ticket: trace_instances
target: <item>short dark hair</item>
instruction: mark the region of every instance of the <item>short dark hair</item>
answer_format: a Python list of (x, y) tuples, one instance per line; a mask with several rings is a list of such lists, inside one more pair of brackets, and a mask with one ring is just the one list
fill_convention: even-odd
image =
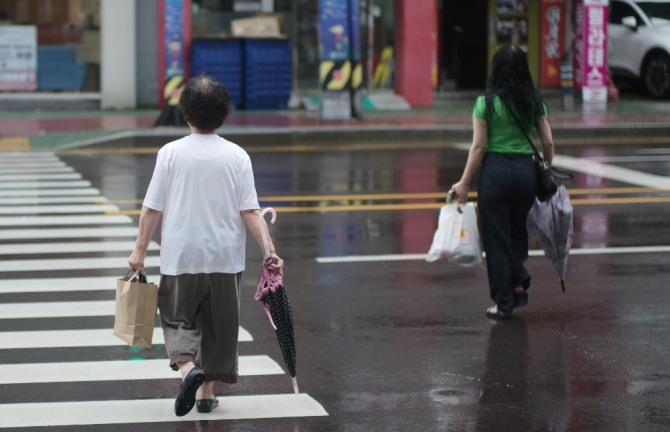
[(187, 122), (191, 125), (199, 129), (206, 131), (214, 131), (222, 125), (227, 117), (231, 109), (231, 100), (226, 88), (221, 82), (210, 76), (203, 74), (199, 76), (191, 78), (181, 94), (178, 108)]

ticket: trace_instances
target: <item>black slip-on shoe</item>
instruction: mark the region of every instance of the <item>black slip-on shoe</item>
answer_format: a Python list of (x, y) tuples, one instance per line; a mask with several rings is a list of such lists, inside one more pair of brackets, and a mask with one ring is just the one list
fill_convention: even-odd
[(524, 291), (520, 293), (514, 293), (513, 296), (513, 306), (516, 308), (522, 307), (527, 305), (528, 303), (528, 291)]
[(197, 390), (204, 381), (205, 375), (201, 369), (194, 367), (187, 374), (183, 379), (181, 385), (179, 392), (175, 401), (175, 414), (180, 417), (189, 413), (195, 404), (195, 399)]
[(486, 316), (492, 319), (499, 320), (503, 320), (512, 318), (512, 314), (513, 313), (500, 311), (497, 306), (498, 305), (495, 305), (488, 308), (487, 308), (486, 312)]
[(217, 407), (218, 407), (219, 403), (218, 399), (214, 398), (215, 399), (210, 399), (196, 400), (196, 404), (197, 412), (202, 413), (208, 413), (210, 412)]

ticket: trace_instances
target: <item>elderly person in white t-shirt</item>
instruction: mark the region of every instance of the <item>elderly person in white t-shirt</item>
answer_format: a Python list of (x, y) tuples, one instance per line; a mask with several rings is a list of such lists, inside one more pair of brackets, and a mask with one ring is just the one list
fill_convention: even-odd
[[(239, 324), (239, 299), (241, 274), (245, 267), (246, 226), (262, 249), (262, 229), (267, 233), (267, 226), (261, 218), (250, 157), (241, 147), (218, 136), (215, 132), (224, 122), (230, 110), (230, 98), (223, 84), (210, 77), (203, 75), (190, 80), (182, 93), (179, 108), (191, 130), (191, 135), (165, 145), (158, 153), (154, 172), (143, 203), (135, 249), (127, 261), (133, 271), (143, 269), (148, 244), (162, 215), (159, 309), (166, 347), (172, 369), (181, 371), (182, 382), (175, 404), (176, 416), (184, 416), (196, 405), (198, 412), (210, 412), (219, 404), (212, 391), (215, 380), (234, 384), (238, 379), (237, 345)], [(268, 234), (271, 264), (270, 271), (282, 274), (283, 260), (276, 255), (274, 245)]]

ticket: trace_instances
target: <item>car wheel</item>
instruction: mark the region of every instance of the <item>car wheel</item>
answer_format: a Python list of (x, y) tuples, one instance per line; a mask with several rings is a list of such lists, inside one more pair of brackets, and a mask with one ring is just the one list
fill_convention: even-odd
[(670, 96), (670, 56), (665, 53), (655, 53), (650, 55), (644, 65), (642, 77), (646, 92), (653, 98), (664, 98)]

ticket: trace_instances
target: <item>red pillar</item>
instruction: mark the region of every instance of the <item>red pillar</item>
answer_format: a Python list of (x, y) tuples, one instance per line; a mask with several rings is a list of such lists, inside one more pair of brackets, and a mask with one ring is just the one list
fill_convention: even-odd
[(433, 42), (432, 37), (435, 9), (435, 0), (396, 0), (396, 39), (395, 92), (404, 97), (411, 106), (431, 106), (433, 102), (433, 97), (431, 75)]

